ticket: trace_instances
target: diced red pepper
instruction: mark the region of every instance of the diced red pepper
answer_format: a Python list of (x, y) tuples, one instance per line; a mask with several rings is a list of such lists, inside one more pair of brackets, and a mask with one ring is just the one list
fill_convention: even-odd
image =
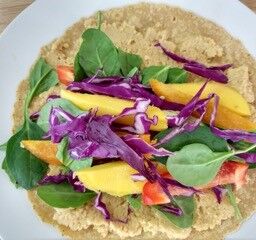
[[(223, 164), (219, 172), (215, 178), (212, 182), (204, 186), (196, 187), (197, 190), (206, 190), (213, 187), (220, 185), (235, 184), (236, 188), (239, 188), (247, 182), (247, 176), (248, 164), (230, 161)], [(145, 205), (152, 205), (165, 204), (170, 202), (169, 198), (164, 192), (162, 188), (158, 182), (153, 183), (147, 182), (143, 188), (142, 196), (142, 200)], [(182, 188), (177, 186), (172, 186), (170, 185), (168, 189), (171, 195), (175, 196), (182, 195), (186, 196), (191, 195), (191, 189)], [(166, 173), (161, 176), (168, 179), (173, 177), (168, 173)]]
[(66, 85), (68, 85), (74, 81), (74, 71), (73, 67), (68, 66), (58, 65), (57, 68), (57, 72), (59, 81), (63, 84)]

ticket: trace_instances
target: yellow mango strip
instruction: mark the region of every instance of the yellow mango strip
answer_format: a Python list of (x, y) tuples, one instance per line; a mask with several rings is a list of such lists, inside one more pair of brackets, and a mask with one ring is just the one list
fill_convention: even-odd
[[(206, 98), (210, 93), (215, 93), (219, 96), (220, 100), (220, 105), (242, 116), (250, 116), (251, 114), (249, 105), (242, 95), (234, 89), (224, 84), (211, 81), (213, 82), (208, 83), (202, 93), (200, 98)], [(168, 84), (168, 94), (171, 99), (175, 99), (178, 95), (183, 95), (189, 96), (190, 99), (197, 93), (204, 83), (205, 82), (196, 82), (194, 83), (171, 84)], [(156, 85), (156, 80), (152, 80), (151, 85)], [(184, 104), (188, 101), (185, 98), (182, 103)]]
[[(61, 90), (61, 97), (70, 101), (79, 108), (83, 110), (98, 109), (97, 115), (99, 116), (108, 114), (109, 115), (115, 116), (121, 113), (125, 108), (129, 108), (134, 106), (134, 101), (125, 100), (107, 96), (99, 95), (95, 95), (83, 93), (83, 94), (79, 93), (75, 93), (67, 90)], [(167, 122), (165, 112), (158, 108), (153, 106), (149, 106), (147, 112), (149, 118), (153, 118), (154, 114), (158, 117), (158, 121), (157, 125), (151, 125), (151, 130), (156, 131), (161, 131), (167, 129)], [(117, 123), (128, 125), (132, 126), (134, 122), (134, 116), (125, 116), (117, 120)]]
[[(247, 131), (252, 131), (256, 130), (256, 124), (246, 117), (240, 115), (226, 107), (220, 104), (218, 107), (217, 114), (215, 120), (215, 126), (226, 129), (235, 129)], [(173, 89), (172, 84), (165, 84), (160, 82), (156, 80), (151, 80), (150, 83), (152, 89), (156, 95), (163, 97), (168, 101), (175, 102), (183, 104), (187, 104), (193, 96), (188, 95), (180, 90), (180, 91)], [(207, 107), (207, 111), (203, 119), (204, 123), (209, 123), (211, 114), (213, 109), (213, 102), (210, 102)], [(179, 84), (182, 85), (184, 84)]]
[(137, 182), (133, 181), (131, 175), (137, 173), (137, 171), (131, 167), (126, 163), (122, 161), (113, 162), (97, 165), (90, 168), (86, 168), (82, 170), (75, 172), (81, 182), (89, 189), (95, 191), (99, 191), (107, 193), (111, 195), (121, 197), (127, 195), (134, 194), (138, 194), (142, 192), (142, 189), (146, 181), (141, 182)]

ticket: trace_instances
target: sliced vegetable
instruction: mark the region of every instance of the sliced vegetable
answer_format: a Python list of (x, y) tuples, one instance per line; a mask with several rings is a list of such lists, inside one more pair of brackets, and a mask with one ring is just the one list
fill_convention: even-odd
[[(61, 90), (61, 97), (70, 101), (78, 107), (83, 110), (89, 110), (94, 108), (98, 108), (97, 115), (103, 115), (107, 114), (116, 116), (120, 114), (125, 108), (131, 108), (134, 104), (134, 102), (115, 98), (106, 96), (86, 94), (82, 94), (70, 92), (71, 91)], [(152, 119), (154, 116), (158, 116), (158, 121), (157, 125), (152, 125), (150, 130), (159, 131), (167, 128), (167, 121), (165, 115), (165, 113), (158, 108), (150, 105), (147, 111), (148, 116)], [(125, 116), (127, 117), (119, 118), (116, 122), (127, 125), (133, 125), (134, 118), (129, 116)]]
[(86, 188), (85, 187), (72, 172), (68, 172), (65, 174), (61, 173), (57, 175), (49, 175), (51, 176), (46, 175), (44, 178), (39, 181), (39, 184), (42, 185), (53, 183), (58, 184), (65, 182), (67, 182), (72, 186), (75, 191), (80, 192), (85, 192)]
[[(247, 164), (230, 161), (224, 163), (221, 167), (216, 177), (211, 182), (206, 185), (198, 186), (195, 188), (200, 191), (201, 191), (217, 187), (217, 186), (231, 184), (235, 184), (236, 188), (239, 188), (247, 182), (247, 176), (248, 166)], [(143, 188), (142, 197), (143, 203), (146, 205), (154, 205), (165, 204), (170, 203), (170, 198), (167, 196), (158, 182), (150, 183), (151, 182), (146, 182)], [(195, 193), (194, 189), (184, 187), (176, 185), (169, 185), (168, 190), (172, 196), (177, 196), (181, 195), (190, 196)], [(165, 179), (171, 179), (173, 178), (170, 174), (166, 173), (161, 176)]]
[[(232, 88), (222, 84), (215, 82), (209, 82), (204, 89), (199, 99), (207, 98), (209, 94), (215, 93), (219, 96), (220, 100), (220, 105), (227, 108), (232, 111), (242, 116), (250, 116), (251, 114), (249, 105), (245, 99), (237, 91)], [(154, 92), (155, 91), (157, 95), (162, 94), (167, 100), (172, 101), (179, 102), (177, 103), (187, 104), (190, 99), (196, 94), (203, 85), (202, 82), (189, 83), (177, 84), (164, 84), (155, 81), (151, 81), (151, 85)], [(166, 96), (165, 92), (168, 93), (168, 97)]]
[(75, 172), (81, 182), (83, 182), (86, 187), (91, 190), (105, 192), (111, 195), (121, 197), (126, 195), (133, 194), (141, 193), (143, 188), (144, 182), (134, 182), (130, 176), (138, 172), (132, 168), (125, 162), (118, 161), (114, 162), (97, 165), (90, 168), (86, 168), (82, 170)]
[(131, 195), (127, 197), (127, 201), (128, 201), (131, 208), (135, 210), (139, 210), (140, 209), (142, 205), (141, 201), (141, 197), (138, 195)]
[(41, 127), (46, 133), (49, 129), (49, 119), (50, 113), (52, 108), (57, 107), (58, 107), (66, 111), (75, 116), (77, 116), (80, 114), (85, 113), (74, 105), (71, 101), (61, 98), (56, 98), (46, 103), (42, 108), (39, 114), (40, 115), (37, 122), (38, 126)]
[(91, 198), (94, 198), (96, 194), (93, 192), (89, 191), (83, 192), (85, 193), (80, 193), (73, 190), (72, 186), (66, 183), (62, 183), (60, 184), (51, 184), (39, 186), (37, 189), (37, 194), (44, 202), (53, 207), (58, 208), (71, 208), (69, 207), (75, 208), (79, 207), (87, 203), (93, 199)]
[(233, 192), (232, 187), (233, 186), (229, 185), (225, 188), (227, 189), (227, 194), (229, 198), (230, 203), (233, 207), (234, 208), (235, 214), (237, 218), (237, 219), (241, 220), (242, 219), (242, 215), (240, 211), (239, 207), (236, 201), (236, 198)]
[(21, 142), (21, 146), (28, 150), (28, 151), (39, 159), (49, 164), (54, 165), (61, 165), (61, 163), (57, 157), (56, 158), (57, 150), (57, 144), (52, 143), (51, 141), (37, 140), (24, 140), (22, 141)]
[(127, 76), (131, 70), (135, 67), (139, 70), (142, 63), (142, 58), (138, 55), (130, 53), (127, 53), (123, 51), (120, 49), (118, 49), (119, 60), (120, 62), (121, 71), (123, 75), (123, 76)]
[(103, 202), (102, 201), (102, 193), (100, 192), (95, 199), (94, 207), (101, 212), (106, 220), (110, 220), (110, 214), (107, 208), (105, 203)]
[(30, 104), (34, 97), (38, 96), (41, 93), (47, 90), (58, 83), (56, 73), (53, 68), (49, 65), (44, 60), (40, 58), (35, 65), (32, 70), (29, 77), (29, 90), (25, 100), (24, 111), (24, 121), (20, 129), (8, 140), (7, 144), (5, 162), (5, 169), (11, 180), (13, 182), (18, 186), (20, 186), (26, 189), (30, 189), (37, 185), (37, 183), (45, 174), (47, 170), (47, 165), (31, 154), (25, 149), (21, 148), (20, 144), (22, 140), (36, 139), (41, 139), (43, 133), (36, 123), (32, 122), (29, 117), (28, 109)]
[(97, 94), (101, 94), (120, 98), (122, 99), (135, 100), (138, 98), (144, 98), (151, 101), (152, 105), (153, 105), (162, 109), (171, 110), (180, 110), (183, 106), (183, 105), (175, 103), (168, 102), (164, 100), (153, 94), (150, 88), (143, 86), (140, 82), (139, 75), (135, 74), (131, 76), (126, 78), (118, 76), (100, 77), (97, 74), (92, 77), (87, 78), (80, 82), (74, 82), (68, 86), (68, 90), (75, 92), (85, 93), (85, 92)]
[(67, 167), (71, 170), (73, 171), (77, 171), (91, 166), (93, 161), (91, 157), (88, 157), (83, 159), (75, 160), (73, 158), (72, 159), (68, 150), (68, 138), (66, 137), (62, 139), (62, 140), (58, 145), (58, 149), (56, 155), (57, 159), (59, 160)]
[(74, 81), (74, 68), (69, 66), (57, 65), (57, 70), (58, 78), (61, 83), (65, 85), (69, 85), (70, 83)]
[(220, 204), (222, 201), (222, 200), (226, 194), (227, 193), (227, 189), (223, 187), (219, 186), (215, 186), (217, 187), (213, 187), (212, 189), (216, 197), (218, 203)]
[(161, 208), (161, 206), (157, 206), (155, 207), (157, 211), (159, 211), (165, 218), (171, 222), (176, 226), (180, 228), (187, 228), (192, 226), (194, 219), (196, 205), (195, 201), (193, 197), (189, 197), (179, 196), (180, 197), (175, 197), (173, 198), (173, 202), (182, 210), (182, 214), (181, 216), (177, 216), (173, 214), (168, 212), (164, 209)]
[(118, 75), (120, 74), (120, 65), (118, 52), (116, 48), (109, 37), (105, 33), (98, 29), (90, 28), (85, 31), (82, 36), (83, 40), (76, 58), (80, 66), (88, 76), (93, 76), (97, 70), (102, 69), (103, 76), (107, 76)]
[(213, 80), (219, 82), (223, 83), (227, 83), (228, 79), (224, 73), (224, 71), (231, 67), (233, 65), (229, 64), (228, 64), (220, 66), (216, 66), (208, 67), (201, 63), (186, 58), (178, 55), (168, 50), (159, 43), (158, 43), (154, 46), (161, 48), (165, 55), (177, 62), (185, 64), (184, 69), (205, 78)]
[[(254, 123), (249, 119), (245, 117), (243, 117), (225, 107), (220, 105), (218, 108), (217, 114), (214, 123), (215, 121), (215, 126), (226, 129), (235, 129), (247, 131), (251, 131), (256, 129), (256, 124)], [(164, 96), (166, 100), (173, 101), (174, 97), (178, 103), (184, 103), (184, 99), (187, 99), (186, 103), (188, 103), (191, 99), (191, 97), (187, 95), (178, 93), (175, 96), (175, 92), (168, 88), (173, 84), (164, 84), (154, 80), (152, 81), (151, 82), (151, 86), (154, 92), (159, 96)], [(214, 107), (214, 103), (210, 102), (207, 106), (207, 110), (203, 118), (203, 122), (209, 123), (211, 119), (211, 117)], [(179, 97), (182, 96), (182, 98)], [(236, 121), (233, 120), (236, 119)]]
[[(169, 157), (167, 163), (167, 168), (171, 175), (178, 181), (183, 184), (187, 186), (197, 186), (204, 185), (208, 183), (214, 179), (223, 163), (228, 159), (238, 154), (239, 153), (234, 151), (228, 152), (213, 152), (208, 146), (201, 144), (195, 143), (188, 145), (184, 146), (181, 150), (177, 152), (172, 156)], [(248, 148), (245, 152), (250, 150)]]

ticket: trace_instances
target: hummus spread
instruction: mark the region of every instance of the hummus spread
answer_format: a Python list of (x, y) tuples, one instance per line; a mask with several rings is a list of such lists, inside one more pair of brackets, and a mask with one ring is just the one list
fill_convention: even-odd
[[(180, 66), (175, 62), (169, 59), (157, 48), (153, 46), (155, 41), (159, 41), (166, 47), (180, 54), (200, 61), (209, 65), (232, 63), (233, 67), (227, 72), (231, 86), (238, 90), (252, 105), (254, 101), (253, 83), (256, 87), (256, 66), (255, 61), (248, 53), (239, 41), (232, 38), (225, 30), (211, 22), (183, 10), (164, 5), (144, 4), (139, 4), (122, 8), (109, 10), (103, 13), (102, 29), (113, 41), (116, 46), (126, 51), (141, 55), (144, 66), (155, 65), (163, 65)], [(29, 196), (34, 208), (43, 220), (58, 227), (64, 235), (67, 235), (74, 239), (193, 239), (197, 240), (204, 239), (223, 239), (225, 234), (236, 229), (240, 222), (234, 216), (234, 210), (226, 199), (219, 205), (211, 192), (196, 196), (197, 207), (194, 225), (187, 229), (179, 229), (157, 213), (152, 207), (142, 207), (142, 209), (130, 212), (128, 204), (125, 198), (118, 198), (105, 194), (103, 199), (115, 221), (105, 221), (103, 217), (91, 204), (75, 209), (55, 209), (46, 205), (36, 195), (34, 191), (30, 191)], [(58, 64), (73, 65), (75, 55), (81, 43), (81, 35), (86, 28), (96, 27), (96, 17), (94, 16), (79, 21), (66, 31), (63, 36), (57, 39), (50, 44), (42, 48), (41, 55), (50, 64), (54, 67)], [(236, 193), (244, 219), (248, 217), (256, 208), (256, 201), (254, 192), (256, 180), (255, 175), (250, 172), (250, 182)], [(20, 126), (22, 119), (22, 107), (25, 93), (27, 89), (27, 81), (23, 81), (18, 89), (14, 115), (14, 127)], [(59, 87), (54, 87), (49, 91), (42, 94), (33, 101), (31, 108), (31, 112), (38, 110), (45, 102), (48, 95), (59, 92)], [(190, 82), (201, 78), (190, 73)], [(56, 174), (59, 170), (52, 167), (49, 174)]]

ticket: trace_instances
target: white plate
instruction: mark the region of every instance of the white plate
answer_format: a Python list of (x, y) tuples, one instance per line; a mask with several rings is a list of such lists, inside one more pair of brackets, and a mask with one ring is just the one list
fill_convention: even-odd
[[(0, 136), (0, 143), (4, 142), (10, 136), (11, 120), (11, 112), (15, 97), (15, 90), (20, 80), (26, 77), (29, 68), (36, 58), (41, 47), (55, 38), (61, 35), (68, 26), (77, 21), (82, 17), (89, 16), (98, 10), (120, 6), (140, 2), (136, 0), (113, 0), (109, 1), (101, 0), (88, 1), (80, 0), (38, 0), (31, 5), (14, 20), (0, 36), (0, 97), (1, 95), (0, 122), (1, 129)], [(4, 172), (0, 170), (0, 239), (7, 240), (19, 239), (20, 240), (25, 240), (61, 239), (60, 234), (52, 227), (42, 223), (34, 213), (27, 199), (25, 192), (21, 190), (17, 190), (12, 186)], [(234, 36), (241, 39), (249, 51), (256, 57), (256, 15), (243, 5), (237, 0), (230, 1), (216, 0), (165, 0), (159, 1), (155, 0), (151, 2), (161, 2), (179, 6), (212, 20), (221, 25)], [(256, 215), (248, 221), (244, 223), (240, 231), (230, 236), (228, 239), (241, 239), (252, 240), (256, 234)], [(4, 155), (0, 153), (1, 163)]]

